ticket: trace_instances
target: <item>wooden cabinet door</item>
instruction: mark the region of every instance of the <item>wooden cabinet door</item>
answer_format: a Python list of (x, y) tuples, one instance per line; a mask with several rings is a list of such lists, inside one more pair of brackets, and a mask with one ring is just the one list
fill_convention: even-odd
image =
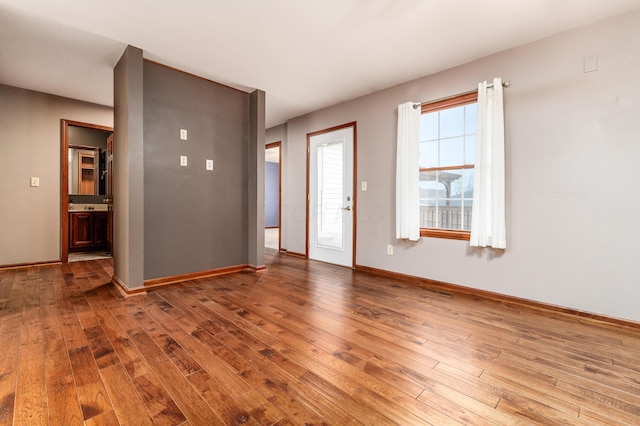
[(108, 236), (108, 212), (93, 212), (94, 218), (94, 245), (103, 245), (107, 242)]
[(78, 212), (78, 213), (70, 213), (71, 220), (70, 227), (70, 248), (76, 248), (94, 245), (94, 234), (93, 213)]

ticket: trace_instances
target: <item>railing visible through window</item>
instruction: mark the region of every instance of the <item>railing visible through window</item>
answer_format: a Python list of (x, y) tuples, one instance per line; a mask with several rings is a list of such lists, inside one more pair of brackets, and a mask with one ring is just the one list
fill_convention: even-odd
[(462, 210), (457, 206), (421, 206), (420, 211), (420, 222), (422, 228), (440, 228), (454, 230), (470, 230), (471, 224), (471, 208)]
[[(447, 236), (446, 233), (456, 233), (450, 238), (468, 239), (471, 226), (472, 205), (473, 201), (477, 93), (469, 93), (421, 106), (421, 117), (419, 151), (420, 225), (422, 236)], [(438, 234), (431, 234), (434, 229)]]

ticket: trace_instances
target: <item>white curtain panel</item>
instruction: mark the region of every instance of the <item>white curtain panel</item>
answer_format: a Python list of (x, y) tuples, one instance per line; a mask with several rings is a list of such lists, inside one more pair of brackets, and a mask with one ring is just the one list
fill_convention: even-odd
[(494, 78), (492, 85), (485, 82), (479, 83), (478, 88), (475, 172), (470, 242), (470, 246), (481, 247), (492, 247), (498, 249), (506, 249), (505, 198), (505, 160), (504, 137), (503, 90), (501, 78)]
[(397, 157), (396, 166), (396, 238), (418, 241), (420, 237), (420, 228), (419, 215), (420, 211), (419, 200), (419, 158), (420, 108), (414, 108), (415, 103), (410, 102), (398, 105)]

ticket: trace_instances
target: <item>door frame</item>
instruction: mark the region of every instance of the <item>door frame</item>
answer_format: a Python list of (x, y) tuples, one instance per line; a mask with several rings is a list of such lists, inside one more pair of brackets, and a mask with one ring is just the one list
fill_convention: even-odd
[(353, 198), (353, 220), (352, 239), (353, 243), (352, 248), (352, 264), (351, 268), (354, 269), (356, 264), (357, 208), (357, 122), (355, 121), (309, 133), (307, 133), (306, 178), (306, 202), (305, 249), (305, 258), (309, 259), (309, 246), (310, 204), (310, 156), (311, 138), (320, 135), (351, 127), (353, 128), (353, 163), (352, 167), (353, 173), (353, 186), (352, 190)]
[(61, 119), (61, 151), (60, 162), (61, 166), (60, 195), (60, 217), (61, 222), (60, 226), (61, 232), (60, 238), (61, 244), (61, 264), (68, 264), (69, 244), (69, 216), (68, 207), (69, 203), (68, 184), (68, 159), (69, 137), (69, 126), (75, 126), (114, 132), (113, 127), (106, 126), (64, 119)]
[(107, 214), (107, 252), (113, 256), (113, 213), (113, 156), (114, 134), (113, 132), (107, 139), (107, 146), (105, 166), (107, 171), (107, 178), (105, 195), (106, 197), (108, 207)]
[(276, 141), (278, 142), (269, 143), (265, 145), (265, 150), (274, 148), (278, 147), (278, 163), (279, 167), (278, 172), (279, 172), (278, 177), (278, 251), (281, 251), (282, 245), (281, 237), (282, 229), (282, 225), (281, 221), (282, 215), (282, 141)]

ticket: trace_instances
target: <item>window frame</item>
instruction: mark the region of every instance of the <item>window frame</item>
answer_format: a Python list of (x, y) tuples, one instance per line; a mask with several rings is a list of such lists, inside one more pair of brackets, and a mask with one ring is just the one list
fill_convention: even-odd
[[(447, 109), (470, 104), (477, 103), (478, 94), (477, 90), (465, 93), (427, 103), (421, 105), (421, 115), (428, 113), (435, 112)], [(470, 231), (439, 228), (424, 228), (420, 227), (420, 236), (427, 237), (449, 239), (470, 241)], [(457, 166), (442, 167), (430, 168), (421, 168), (419, 172), (452, 169), (463, 169), (475, 168), (475, 165), (463, 165)]]

